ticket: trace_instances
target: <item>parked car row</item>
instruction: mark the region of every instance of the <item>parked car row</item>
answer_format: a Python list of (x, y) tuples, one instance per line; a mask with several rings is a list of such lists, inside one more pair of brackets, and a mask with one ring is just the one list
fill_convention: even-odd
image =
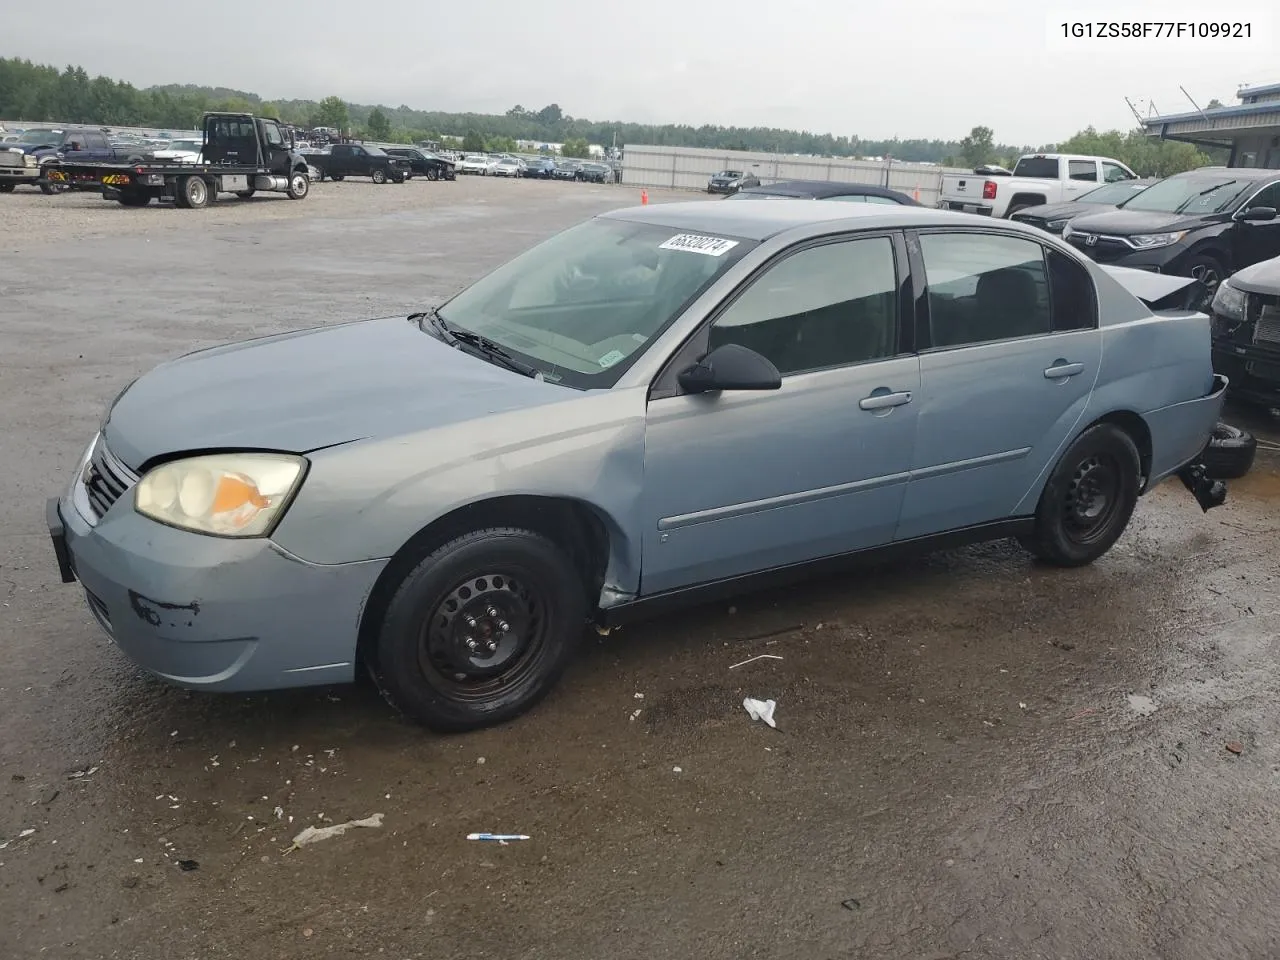
[(458, 172), (463, 174), (562, 180), (602, 183), (621, 183), (621, 170), (619, 164), (601, 161), (582, 161), (568, 158), (560, 159), (547, 156), (529, 157), (520, 157), (508, 154), (490, 155), (473, 153), (463, 155), (457, 166)]

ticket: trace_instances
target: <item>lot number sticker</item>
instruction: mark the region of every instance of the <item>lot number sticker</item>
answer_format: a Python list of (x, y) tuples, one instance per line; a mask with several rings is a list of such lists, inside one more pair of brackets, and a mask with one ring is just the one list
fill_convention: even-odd
[(660, 245), (660, 249), (682, 251), (717, 257), (721, 256), (738, 245), (738, 241), (701, 235), (681, 234), (673, 237)]

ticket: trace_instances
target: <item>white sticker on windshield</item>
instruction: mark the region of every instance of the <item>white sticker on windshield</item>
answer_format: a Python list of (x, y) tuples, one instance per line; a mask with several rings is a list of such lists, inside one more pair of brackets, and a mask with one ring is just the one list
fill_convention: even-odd
[(715, 257), (719, 257), (738, 245), (738, 241), (707, 236), (688, 234), (681, 234), (673, 237), (661, 244), (660, 249), (685, 251)]
[(601, 357), (598, 361), (599, 366), (603, 368), (608, 368), (624, 359), (626, 355), (618, 350), (613, 350)]

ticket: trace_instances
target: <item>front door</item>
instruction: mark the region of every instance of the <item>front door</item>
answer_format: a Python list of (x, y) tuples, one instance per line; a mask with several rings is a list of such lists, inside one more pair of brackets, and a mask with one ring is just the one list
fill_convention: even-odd
[(645, 524), (641, 592), (646, 595), (860, 549), (890, 541), (897, 522), (915, 438), (919, 357), (903, 351), (900, 333), (900, 278), (907, 273), (891, 236), (870, 236), (802, 248), (777, 261), (742, 290), (701, 335), (710, 350), (728, 342), (744, 345), (771, 359), (783, 376), (781, 390), (670, 396), (650, 401), (647, 417), (643, 503)]
[[(1237, 220), (1232, 232), (1234, 240), (1233, 267), (1237, 270), (1265, 260), (1280, 256), (1280, 215), (1276, 219), (1268, 221), (1257, 221)], [(1263, 188), (1240, 212), (1250, 208), (1267, 207), (1280, 210), (1280, 180)]]
[(1101, 354), (1092, 281), (1081, 264), (1030, 239), (982, 233), (937, 231), (918, 236), (928, 286), (928, 325), (921, 333), (921, 372), (917, 440), (897, 538), (908, 539), (1012, 517), (1044, 472), (1078, 430), (1099, 369)]
[(287, 174), (290, 169), (290, 162), (289, 148), (283, 133), (275, 121), (262, 121), (262, 129), (265, 154), (264, 159), (268, 170), (276, 174)]

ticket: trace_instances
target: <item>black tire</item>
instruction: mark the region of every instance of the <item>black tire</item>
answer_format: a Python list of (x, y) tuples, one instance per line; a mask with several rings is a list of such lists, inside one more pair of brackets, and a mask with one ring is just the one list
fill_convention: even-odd
[(116, 199), (120, 205), (128, 207), (143, 207), (148, 206), (152, 198), (150, 194), (135, 190), (121, 190)]
[(380, 168), (377, 168), (371, 171), (371, 178), (373, 183), (381, 185), (387, 182), (387, 176), (386, 171)]
[(306, 171), (299, 169), (292, 172), (289, 176), (289, 184), (286, 193), (287, 197), (292, 200), (302, 200), (309, 194), (310, 179)]
[(212, 196), (212, 192), (205, 180), (199, 176), (190, 175), (179, 178), (175, 194), (175, 205), (185, 209), (200, 209), (208, 206)]
[(1057, 566), (1074, 567), (1092, 563), (1108, 551), (1124, 532), (1137, 502), (1141, 477), (1141, 459), (1133, 439), (1117, 425), (1102, 422), (1085, 430), (1069, 447), (1052, 470), (1037, 506), (1034, 531), (1021, 542), (1038, 559)]
[(336, 182), (340, 182), (345, 179), (345, 175), (331, 175), (330, 179)]
[(15, 184), (5, 182), (7, 183), (0, 183), (0, 193), (10, 193), (14, 192)]
[(1218, 285), (1226, 278), (1227, 272), (1221, 261), (1215, 256), (1208, 254), (1195, 254), (1187, 259), (1182, 267), (1181, 274), (1199, 281), (1204, 285), (1210, 297), (1215, 293)]
[(1220, 421), (1214, 428), (1210, 440), (1199, 456), (1197, 462), (1203, 466), (1207, 477), (1214, 480), (1238, 479), (1248, 474), (1254, 463), (1257, 447), (1257, 439), (1250, 433)]
[[(562, 673), (584, 632), (587, 607), (582, 578), (569, 557), (555, 544), (539, 534), (516, 528), (495, 528), (470, 532), (432, 551), (404, 577), (384, 611), (370, 659), (371, 672), (386, 700), (408, 717), (438, 732), (463, 732), (503, 723), (530, 709), (548, 693)], [(484, 668), (483, 659), (499, 657), (506, 662)]]
[(64, 192), (68, 187), (64, 184), (54, 184), (47, 179), (49, 168), (57, 164), (49, 164), (40, 170), (41, 179), (38, 183), (40, 191), (45, 195), (53, 195)]
[(253, 187), (245, 190), (236, 191), (236, 196), (243, 200), (251, 199), (255, 195), (256, 191)]
[(432, 168), (427, 171), (426, 176), (429, 181), (438, 181), (440, 177), (439, 171), (434, 168)]

